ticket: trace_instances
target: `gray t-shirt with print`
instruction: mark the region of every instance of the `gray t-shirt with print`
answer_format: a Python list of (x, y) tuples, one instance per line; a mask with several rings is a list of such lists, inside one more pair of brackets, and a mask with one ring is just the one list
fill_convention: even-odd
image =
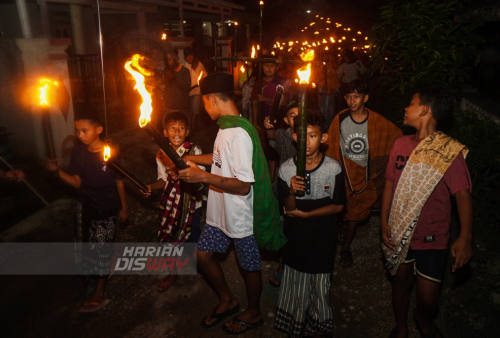
[(368, 151), (369, 147), (368, 142), (368, 117), (363, 122), (359, 123), (355, 122), (350, 115), (342, 121), (340, 128), (341, 133), (340, 137), (340, 141), (342, 152), (345, 157), (361, 166), (366, 167), (368, 159)]

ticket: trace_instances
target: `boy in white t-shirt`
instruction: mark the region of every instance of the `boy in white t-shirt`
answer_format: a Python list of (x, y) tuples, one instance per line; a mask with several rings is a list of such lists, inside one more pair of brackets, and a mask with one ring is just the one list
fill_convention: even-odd
[[(220, 303), (212, 312), (203, 319), (201, 324), (203, 328), (209, 328), (218, 324), (225, 318), (240, 311), (240, 305), (228, 286), (220, 265), (214, 257), (215, 252), (224, 253), (233, 240), (239, 264), (242, 268), (247, 290), (248, 306), (242, 314), (235, 317), (223, 326), (224, 332), (234, 335), (243, 333), (262, 325), (263, 320), (260, 308), (260, 299), (262, 286), (260, 253), (253, 231), (254, 172), (252, 166), (253, 142), (246, 130), (240, 127), (221, 128), (215, 141), (213, 154), (186, 157), (190, 167), (179, 172), (180, 179), (191, 183), (202, 182), (210, 184), (206, 216), (206, 225), (198, 242), (197, 257), (199, 265), (219, 296)], [(239, 113), (233, 100), (234, 92), (232, 75), (218, 73), (210, 75), (199, 82), (205, 109), (212, 119), (220, 122), (229, 116), (233, 118), (238, 117)], [(212, 165), (210, 173), (201, 171), (194, 163), (204, 165)]]

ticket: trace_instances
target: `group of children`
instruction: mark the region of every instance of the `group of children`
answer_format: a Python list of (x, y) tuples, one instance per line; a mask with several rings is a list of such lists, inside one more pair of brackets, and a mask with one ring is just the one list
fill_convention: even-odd
[[(450, 194), (456, 197), (461, 225), (460, 236), (451, 248), (455, 270), (467, 263), (471, 256), (472, 201), (470, 192), (471, 182), (465, 161), (466, 147), (437, 130), (437, 123), (452, 113), (454, 98), (448, 86), (439, 84), (417, 91), (405, 112), (404, 124), (416, 128), (416, 135), (402, 136), (401, 130), (378, 114), (363, 107), (368, 98), (368, 87), (358, 79), (348, 84), (345, 97), (348, 108), (337, 115), (327, 132), (324, 114), (310, 109), (307, 114), (306, 169), (304, 177), (297, 176), (296, 150), (298, 103), (293, 100), (289, 102), (284, 120), (288, 128), (274, 130), (274, 121), (264, 120), (268, 142), (281, 155), (277, 179), (279, 205), (271, 190), (271, 181), (257, 129), (239, 113), (235, 103), (232, 76), (217, 73), (200, 80), (200, 90), (206, 111), (220, 128), (211, 154), (201, 154), (200, 148), (187, 141), (189, 126), (183, 114), (170, 114), (164, 122), (164, 135), (189, 167), (179, 171), (161, 150), (157, 154), (158, 180), (148, 186), (149, 191), (161, 189), (158, 238), (163, 245), (180, 245), (185, 242), (197, 242), (196, 257), (205, 277), (219, 296), (220, 302), (201, 322), (202, 327), (211, 328), (230, 316), (236, 316), (223, 325), (223, 330), (232, 336), (245, 333), (263, 324), (260, 302), (262, 285), (260, 249), (280, 250), (283, 264), (269, 282), (280, 287), (274, 327), (292, 337), (315, 336), (333, 336), (333, 317), (329, 302), (330, 282), (338, 239), (344, 240), (341, 256), (341, 265), (351, 265), (353, 260), (349, 247), (359, 222), (366, 220), (376, 202), (381, 198), (381, 232), (386, 264), (393, 277), (392, 290), (396, 326), (389, 337), (408, 337), (409, 297), (415, 269), (417, 276), (417, 305), (413, 318), (422, 337), (442, 337), (433, 321), (437, 308), (439, 287), (445, 268), (451, 209)], [(112, 241), (117, 217), (123, 220), (129, 216), (122, 179), (104, 165), (102, 158), (103, 142), (99, 137), (103, 127), (91, 118), (75, 121), (76, 136), (84, 143), (73, 151), (69, 173), (50, 165), (64, 181), (78, 189), (79, 242), (103, 240), (93, 238), (95, 224), (107, 224), (105, 243)], [(248, 302), (244, 312), (240, 313), (240, 304), (228, 286), (222, 268), (213, 253), (226, 252), (230, 242), (234, 243), (237, 259), (245, 279)], [(107, 305), (104, 295), (105, 276), (101, 275), (96, 293), (82, 306), (80, 312), (94, 312)], [(200, 231), (201, 196), (190, 189), (190, 182), (209, 184), (205, 227)], [(172, 274), (158, 283), (156, 291), (166, 291), (180, 276)], [(343, 214), (348, 224), (342, 236), (338, 235), (338, 225)], [(284, 228), (280, 225), (279, 209), (283, 210)], [(204, 171), (202, 167), (209, 165), (212, 171)]]

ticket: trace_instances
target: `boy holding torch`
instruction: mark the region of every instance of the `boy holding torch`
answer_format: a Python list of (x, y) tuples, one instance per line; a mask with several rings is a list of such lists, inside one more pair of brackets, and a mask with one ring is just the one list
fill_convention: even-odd
[(101, 122), (93, 117), (86, 117), (75, 120), (75, 128), (76, 136), (83, 144), (74, 148), (71, 155), (69, 174), (58, 167), (59, 160), (48, 163), (48, 170), (56, 171), (62, 180), (77, 189), (77, 220), (76, 229), (77, 255), (78, 262), (86, 274), (98, 276), (97, 286), (94, 293), (78, 311), (84, 313), (96, 312), (109, 304), (110, 300), (106, 299), (104, 294), (106, 281), (111, 267), (112, 255), (112, 246), (117, 229), (118, 221), (123, 222), (128, 219), (129, 213), (124, 184), (121, 177), (104, 162), (104, 151), (105, 143), (100, 138), (103, 128)]
[[(335, 255), (337, 224), (336, 214), (340, 213), (346, 200), (345, 194), (344, 179), (339, 162), (321, 153), (320, 146), (327, 141), (324, 116), (320, 111), (309, 111), (307, 115), (307, 124), (305, 177), (297, 176), (298, 161), (296, 157), (291, 158), (280, 166), (278, 175), (279, 197), (285, 206), (285, 234), (288, 241), (282, 250), (283, 256), (284, 270), (278, 299), (275, 328), (286, 333), (291, 337), (315, 336), (319, 335), (328, 336), (333, 335), (333, 316), (329, 303), (330, 281)], [(298, 117), (295, 118), (293, 139), (297, 141)], [(300, 198), (299, 192), (304, 192)]]
[[(260, 299), (262, 286), (261, 273), (261, 261), (259, 249), (279, 250), (286, 240), (281, 230), (277, 203), (272, 192), (268, 170), (256, 129), (249, 121), (240, 116), (234, 101), (233, 77), (228, 74), (217, 73), (208, 76), (200, 81), (200, 88), (206, 111), (221, 126), (214, 144), (214, 154), (187, 156), (189, 167), (179, 171), (179, 178), (191, 183), (202, 182), (210, 184), (207, 207), (206, 224), (198, 242), (197, 253), (198, 263), (220, 298), (220, 304), (200, 322), (203, 328), (214, 327), (225, 318), (239, 312), (240, 305), (228, 286), (219, 263), (214, 257), (215, 252), (224, 253), (233, 240), (239, 264), (242, 269), (246, 285), (248, 304), (245, 311), (223, 326), (224, 332), (234, 335), (244, 333), (264, 324), (260, 308)], [(194, 163), (204, 165), (212, 165), (210, 173), (200, 170)]]

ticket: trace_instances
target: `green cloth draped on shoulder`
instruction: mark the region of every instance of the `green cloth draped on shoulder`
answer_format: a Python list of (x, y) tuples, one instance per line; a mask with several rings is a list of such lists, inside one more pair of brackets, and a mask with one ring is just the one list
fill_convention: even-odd
[(287, 241), (281, 229), (278, 203), (272, 191), (268, 167), (256, 129), (248, 120), (240, 116), (230, 115), (223, 115), (216, 121), (221, 129), (240, 127), (248, 133), (252, 141), (253, 149), (253, 156), (252, 165), (255, 181), (253, 188), (254, 195), (253, 208), (254, 225), (253, 226), (254, 235), (260, 249), (278, 251)]

